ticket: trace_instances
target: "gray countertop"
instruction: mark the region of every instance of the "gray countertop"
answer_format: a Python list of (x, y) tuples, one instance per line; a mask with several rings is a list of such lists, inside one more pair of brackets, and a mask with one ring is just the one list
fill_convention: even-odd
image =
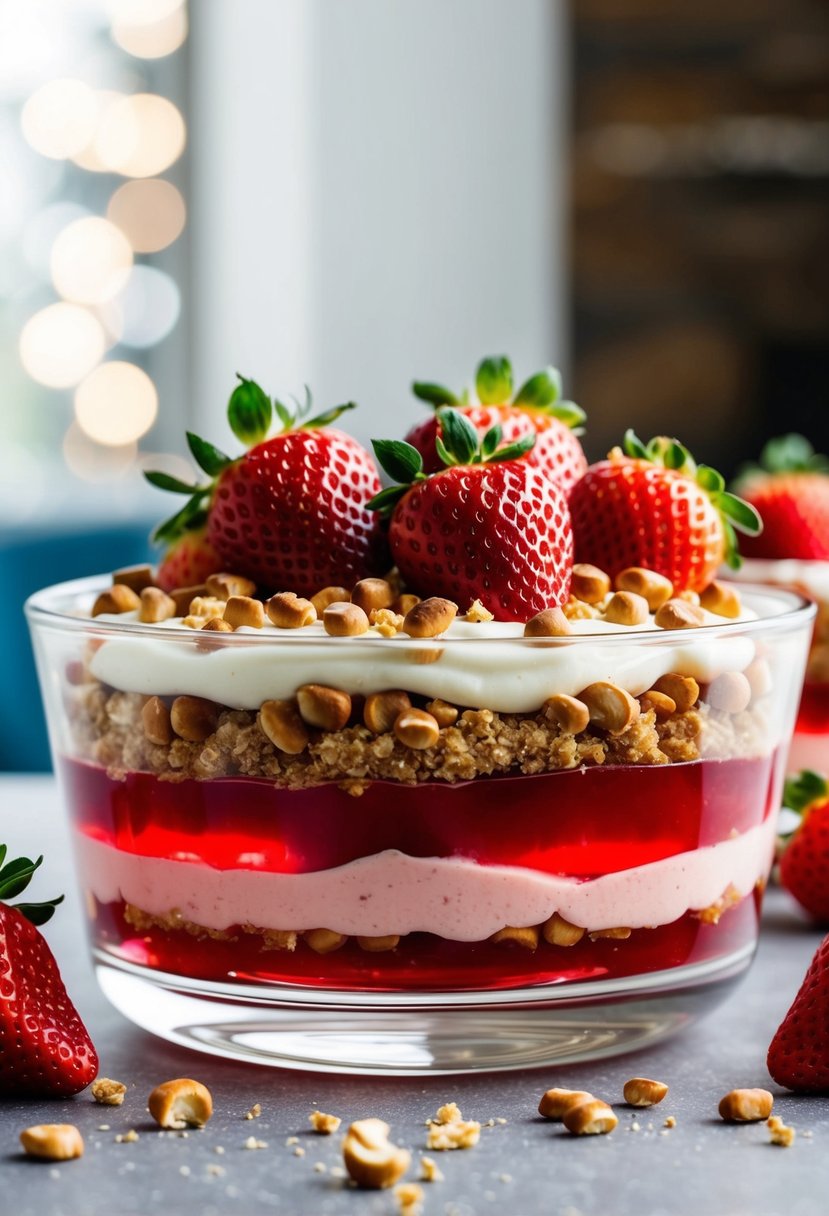
[[(425, 1216), (464, 1216), (508, 1212), (513, 1216), (557, 1216), (701, 1214), (705, 1216), (823, 1216), (829, 1207), (829, 1099), (786, 1095), (770, 1082), (764, 1063), (768, 1043), (796, 990), (821, 935), (801, 921), (784, 893), (769, 894), (759, 955), (748, 977), (712, 1015), (660, 1047), (626, 1057), (560, 1069), (460, 1078), (359, 1079), (283, 1071), (213, 1059), (154, 1039), (122, 1019), (99, 994), (88, 962), (58, 794), (51, 779), (1, 777), (0, 782), (0, 838), (17, 851), (49, 853), (36, 887), (41, 898), (64, 889), (69, 899), (46, 930), (70, 991), (99, 1049), (102, 1074), (127, 1082), (128, 1096), (120, 1109), (97, 1106), (86, 1094), (64, 1101), (0, 1104), (0, 1211), (22, 1216), (93, 1216), (182, 1212), (204, 1216), (281, 1212), (291, 1214), (390, 1214), (399, 1210), (391, 1192), (357, 1192), (338, 1178), (340, 1136), (320, 1137), (309, 1131), (308, 1114), (316, 1106), (349, 1120), (378, 1115), (391, 1123), (394, 1141), (413, 1149), (415, 1162), (425, 1145), (424, 1121), (445, 1101), (456, 1100), (467, 1118), (507, 1120), (484, 1129), (475, 1149), (435, 1155), (446, 1180), (425, 1186)], [(610, 1136), (577, 1138), (536, 1117), (539, 1094), (551, 1084), (586, 1089), (617, 1104), (620, 1125)], [(203, 1132), (160, 1133), (146, 1113), (146, 1097), (157, 1082), (184, 1074), (202, 1080), (213, 1092), (215, 1116)], [(771, 1145), (764, 1125), (728, 1126), (716, 1116), (719, 1096), (735, 1086), (764, 1086), (776, 1093), (775, 1111), (799, 1133), (789, 1150)], [(75, 1122), (87, 1142), (83, 1159), (58, 1165), (30, 1162), (18, 1150), (18, 1132), (32, 1123)], [(621, 1105), (621, 1088), (628, 1076), (645, 1074), (670, 1083), (670, 1094), (657, 1109), (635, 1113)], [(268, 1146), (253, 1152), (242, 1147), (251, 1134)], [(135, 1128), (138, 1141), (116, 1144), (115, 1136)], [(249, 1122), (244, 1114), (258, 1101), (262, 1116)], [(662, 1126), (668, 1114), (677, 1118), (673, 1130)]]

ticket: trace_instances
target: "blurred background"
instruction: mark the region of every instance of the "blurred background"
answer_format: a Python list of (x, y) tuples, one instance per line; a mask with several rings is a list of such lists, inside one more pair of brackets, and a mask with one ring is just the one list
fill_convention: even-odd
[(407, 391), (413, 376), (465, 385), (483, 353), (509, 353), (520, 379), (550, 361), (564, 369), (566, 391), (588, 411), (587, 455), (598, 459), (631, 424), (643, 434), (677, 432), (699, 457), (730, 474), (772, 435), (795, 428), (829, 450), (829, 8), (820, 0), (705, 0), (671, 8), (650, 0), (306, 0), (0, 0), (0, 570), (13, 595), (7, 609), (6, 708), (0, 710), (0, 768), (46, 768), (48, 757), (20, 604), (37, 586), (147, 558), (149, 529), (168, 506), (140, 477), (145, 466), (187, 475), (185, 427), (229, 446), (224, 407), (238, 369), (281, 396), (310, 384), (320, 405), (360, 401), (352, 428), (361, 437), (401, 434), (423, 411)]

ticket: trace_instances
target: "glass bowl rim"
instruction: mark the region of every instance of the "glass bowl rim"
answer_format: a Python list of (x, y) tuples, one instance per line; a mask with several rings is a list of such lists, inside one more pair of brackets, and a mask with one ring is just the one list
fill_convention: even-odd
[[(431, 646), (439, 639), (441, 647), (461, 647), (486, 640), (488, 644), (506, 643), (532, 646), (601, 644), (626, 645), (676, 645), (679, 637), (688, 644), (693, 639), (707, 639), (727, 633), (751, 634), (796, 628), (813, 619), (817, 611), (816, 602), (796, 591), (763, 584), (740, 582), (734, 584), (742, 596), (760, 595), (785, 606), (777, 613), (746, 620), (726, 618), (687, 630), (647, 629), (630, 628), (569, 634), (561, 637), (523, 637), (519, 636), (414, 638), (398, 635), (394, 642), (408, 646)], [(189, 637), (191, 631), (182, 631), (181, 626), (167, 627), (162, 624), (114, 620), (75, 615), (54, 607), (54, 602), (70, 596), (92, 595), (111, 587), (111, 574), (69, 580), (43, 588), (29, 596), (24, 605), (24, 611), (30, 625), (69, 632), (114, 634), (125, 637), (146, 637), (181, 642)], [(351, 644), (369, 641), (364, 634), (351, 637), (309, 636), (302, 630), (282, 631), (291, 637), (247, 629), (241, 632), (213, 634), (210, 641), (215, 646), (252, 645), (295, 645), (299, 642)]]

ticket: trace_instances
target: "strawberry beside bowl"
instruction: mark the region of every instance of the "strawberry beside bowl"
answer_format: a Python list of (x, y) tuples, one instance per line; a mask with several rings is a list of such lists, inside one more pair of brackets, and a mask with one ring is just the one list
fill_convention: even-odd
[(761, 898), (775, 846), (775, 816), (815, 607), (787, 591), (744, 588), (741, 604), (727, 585), (705, 597), (720, 613), (665, 594), (666, 580), (641, 571), (618, 576), (640, 592), (614, 592), (600, 570), (577, 565), (569, 601), (524, 623), (491, 620), (483, 606), (405, 596), (383, 579), (365, 579), (350, 589), (321, 589), (311, 602), (283, 593), (262, 604), (234, 593), (232, 575), (208, 579), (207, 592), (160, 614), (150, 571), (121, 571), (116, 595), (110, 579), (81, 580), (40, 592), (27, 604), (58, 773), (71, 819), (79, 880), (87, 901), (92, 948), (103, 991), (125, 1015), (156, 1034), (208, 1052), (298, 1068), (374, 1073), (410, 1073), (515, 1068), (607, 1055), (656, 1041), (712, 1006), (748, 966), (755, 947)]

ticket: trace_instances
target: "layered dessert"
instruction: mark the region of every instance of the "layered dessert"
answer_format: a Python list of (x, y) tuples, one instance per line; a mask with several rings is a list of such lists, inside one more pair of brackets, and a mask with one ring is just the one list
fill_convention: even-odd
[[(549, 368), (513, 393), (507, 361), (490, 359), (479, 370), (479, 406), (444, 403), (426, 436), (442, 466), (430, 474), (415, 444), (378, 440), (374, 449), (392, 482), (383, 489), (369, 455), (323, 419), (298, 427), (249, 380), (231, 398), (231, 426), (252, 448), (235, 459), (191, 436), (190, 447), (210, 481), (189, 485), (157, 473), (154, 483), (189, 498), (158, 534), (168, 548), (162, 563), (43, 593), (29, 607), (97, 957), (146, 974), (190, 978), (207, 994), (255, 985), (267, 1000), (320, 989), (346, 993), (449, 993), (594, 987), (612, 991), (749, 958), (775, 842), (775, 814), (807, 642), (812, 609), (783, 592), (744, 593), (714, 577), (737, 526), (755, 527), (755, 516), (673, 440), (627, 441), (604, 462), (560, 476), (575, 442), (553, 410), (560, 384)], [(266, 438), (276, 406), (283, 431)], [(547, 446), (531, 463), (537, 435)]]
[(745, 542), (746, 557), (738, 576), (747, 581), (788, 588), (812, 600), (818, 606), (800, 705), (787, 768), (793, 773), (805, 768), (829, 773), (829, 460), (815, 453), (810, 443), (800, 435), (787, 435), (770, 441), (762, 451), (758, 467), (746, 470), (738, 484), (741, 493), (761, 510), (765, 524), (762, 535)]

